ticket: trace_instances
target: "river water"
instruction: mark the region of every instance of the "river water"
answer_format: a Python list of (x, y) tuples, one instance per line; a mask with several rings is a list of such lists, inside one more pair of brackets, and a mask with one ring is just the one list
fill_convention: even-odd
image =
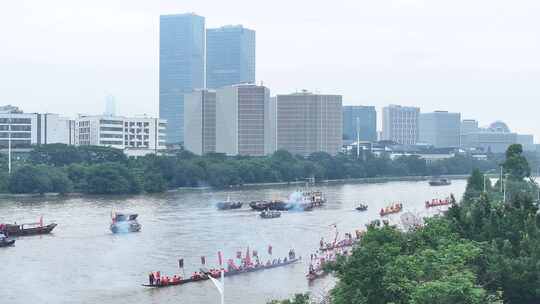
[[(244, 201), (285, 198), (297, 188), (291, 187), (237, 189), (229, 191), (193, 190), (154, 195), (104, 197), (0, 199), (0, 222), (35, 222), (42, 214), (45, 222), (53, 221), (59, 224), (52, 235), (18, 238), (14, 247), (0, 249), (0, 303), (94, 303), (107, 304), (136, 303), (219, 303), (219, 295), (210, 281), (155, 290), (141, 287), (147, 281), (148, 272), (160, 270), (164, 274), (179, 273), (178, 259), (183, 257), (186, 274), (199, 269), (201, 256), (206, 256), (209, 265), (217, 265), (217, 251), (223, 250), (226, 259), (234, 257), (237, 250), (245, 252), (247, 246), (258, 251), (263, 260), (268, 259), (267, 247), (272, 244), (274, 257), (285, 256), (292, 246), (305, 259), (318, 248), (319, 238), (333, 239), (334, 231), (330, 226), (336, 223), (341, 234), (359, 229), (372, 220), (377, 219), (379, 209), (393, 202), (403, 202), (404, 210), (425, 216), (434, 214), (437, 210), (426, 211), (423, 205), (426, 200), (445, 197), (453, 193), (459, 198), (463, 193), (466, 181), (454, 181), (450, 187), (431, 187), (425, 182), (394, 182), (382, 184), (346, 184), (317, 186), (327, 197), (328, 202), (323, 208), (308, 212), (285, 213), (278, 219), (264, 220), (245, 206), (242, 210), (216, 211), (215, 203), (230, 196), (232, 200)], [(309, 292), (315, 295), (321, 294), (332, 286), (334, 278), (328, 277), (308, 286), (305, 276), (308, 265), (301, 263), (291, 266), (226, 278), (226, 303), (255, 304), (288, 297), (296, 293)], [(109, 230), (111, 210), (138, 213), (143, 228), (140, 233), (113, 235)], [(370, 209), (363, 213), (353, 210), (359, 202), (367, 203)], [(399, 223), (399, 215), (389, 216), (391, 222)]]

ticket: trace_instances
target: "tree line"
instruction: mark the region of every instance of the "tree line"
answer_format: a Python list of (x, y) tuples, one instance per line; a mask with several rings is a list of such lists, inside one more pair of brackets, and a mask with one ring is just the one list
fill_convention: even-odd
[[(474, 170), (468, 181), (466, 192), (460, 204), (452, 205), (444, 215), (425, 220), (423, 225), (404, 230), (392, 225), (375, 222), (367, 226), (367, 231), (359, 245), (353, 249), (352, 257), (338, 259), (329, 269), (335, 273), (339, 281), (330, 294), (330, 302), (336, 304), (368, 303), (373, 304), (429, 304), (433, 303), (446, 304), (460, 303), (483, 304), (502, 304), (540, 303), (540, 216), (538, 212), (538, 185), (531, 176), (531, 170), (520, 145), (513, 145), (508, 149), (503, 163), (506, 197), (499, 191), (501, 180), (492, 186), (479, 170)], [(294, 303), (309, 303), (306, 299)]]
[(96, 146), (71, 146), (60, 144), (38, 145), (25, 157), (14, 162), (12, 175), (7, 175), (7, 158), (4, 154), (0, 158), (0, 191), (15, 193), (78, 192), (92, 194), (133, 194), (142, 192), (155, 193), (181, 187), (209, 186), (219, 188), (252, 183), (283, 182), (301, 181), (311, 177), (318, 180), (394, 176), (421, 176), (451, 174), (466, 174), (474, 168), (479, 168), (483, 170), (496, 169), (498, 165), (497, 159), (479, 160), (467, 155), (458, 155), (452, 158), (430, 163), (416, 156), (403, 156), (393, 160), (387, 155), (377, 156), (368, 152), (359, 159), (354, 156), (342, 154), (334, 156), (320, 152), (304, 157), (281, 150), (265, 157), (254, 157), (240, 156), (230, 157), (216, 153), (198, 156), (188, 151), (181, 150), (162, 155), (151, 155), (135, 158), (129, 158), (120, 150), (112, 148)]

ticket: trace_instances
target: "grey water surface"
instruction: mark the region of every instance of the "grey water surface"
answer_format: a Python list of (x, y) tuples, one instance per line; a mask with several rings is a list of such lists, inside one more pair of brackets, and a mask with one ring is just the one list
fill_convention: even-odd
[[(147, 281), (148, 272), (160, 270), (163, 274), (180, 273), (177, 259), (184, 258), (186, 274), (199, 269), (201, 256), (206, 256), (209, 265), (217, 265), (217, 251), (223, 250), (226, 259), (234, 257), (236, 251), (245, 251), (247, 246), (258, 251), (263, 260), (268, 259), (267, 247), (272, 244), (274, 257), (285, 256), (291, 247), (305, 259), (317, 249), (320, 238), (332, 239), (335, 231), (330, 226), (336, 223), (341, 234), (359, 229), (372, 220), (379, 218), (379, 209), (394, 202), (402, 202), (405, 210), (424, 216), (433, 215), (440, 210), (434, 209), (427, 211), (424, 207), (424, 202), (433, 198), (444, 198), (453, 192), (459, 199), (465, 188), (465, 181), (459, 180), (446, 187), (431, 187), (425, 182), (394, 182), (382, 184), (346, 184), (315, 186), (323, 191), (329, 202), (323, 207), (310, 212), (297, 212), (285, 213), (278, 219), (262, 219), (247, 206), (240, 210), (216, 211), (215, 203), (230, 196), (231, 200), (248, 201), (262, 199), (283, 199), (298, 189), (294, 186), (224, 190), (192, 190), (153, 195), (100, 197), (0, 199), (0, 223), (17, 222), (36, 222), (42, 214), (45, 222), (54, 221), (59, 224), (52, 235), (18, 238), (14, 247), (0, 249), (0, 303), (89, 303), (110, 304), (133, 303), (219, 303), (219, 295), (210, 281), (155, 290), (141, 287)], [(227, 303), (250, 304), (265, 303), (270, 300), (286, 298), (296, 293), (309, 292), (315, 295), (325, 293), (334, 283), (335, 279), (328, 277), (309, 286), (305, 276), (308, 265), (304, 262), (290, 266), (228, 278), (225, 282)], [(109, 231), (110, 215), (112, 210), (138, 213), (142, 231), (138, 233), (114, 235)], [(359, 212), (354, 209), (361, 202), (369, 205), (368, 212)], [(390, 222), (399, 223), (399, 215), (389, 216)]]

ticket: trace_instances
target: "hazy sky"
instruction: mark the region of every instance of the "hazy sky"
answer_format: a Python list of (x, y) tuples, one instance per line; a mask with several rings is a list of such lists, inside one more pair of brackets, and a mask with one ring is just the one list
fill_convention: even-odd
[(63, 0), (2, 1), (0, 5), (0, 104), (17, 104), (28, 112), (52, 112), (69, 114), (103, 112), (105, 95), (109, 92), (116, 97), (118, 112), (126, 115), (146, 113), (156, 115), (158, 107), (159, 14), (193, 12), (206, 17), (207, 28), (229, 24), (242, 24), (257, 31), (257, 79), (270, 88), (272, 93), (289, 93), (303, 88), (323, 93), (343, 94), (344, 104), (363, 104), (381, 107), (390, 103), (420, 106), (423, 111), (444, 110), (463, 112), (463, 118), (477, 118), (483, 126), (497, 119), (506, 121), (514, 131), (535, 134), (537, 143), (540, 138), (540, 1), (534, 0), (349, 0), (286, 0), (259, 1), (219, 0), (97, 0), (89, 1)]

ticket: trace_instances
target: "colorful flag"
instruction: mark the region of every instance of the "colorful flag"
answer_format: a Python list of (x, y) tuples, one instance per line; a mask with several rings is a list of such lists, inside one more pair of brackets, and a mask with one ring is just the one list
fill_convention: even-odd
[(204, 265), (206, 264), (206, 260), (205, 256), (201, 256), (201, 264)]
[(179, 266), (179, 268), (184, 268), (184, 259), (183, 258), (178, 260)]

